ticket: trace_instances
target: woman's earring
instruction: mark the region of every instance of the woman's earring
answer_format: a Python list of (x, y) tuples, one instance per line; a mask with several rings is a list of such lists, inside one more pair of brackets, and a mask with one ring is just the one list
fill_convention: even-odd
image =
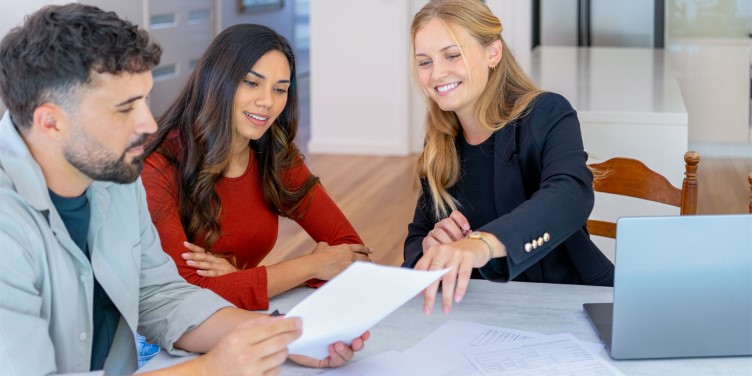
[(496, 65), (493, 65), (490, 67), (492, 71), (495, 71)]

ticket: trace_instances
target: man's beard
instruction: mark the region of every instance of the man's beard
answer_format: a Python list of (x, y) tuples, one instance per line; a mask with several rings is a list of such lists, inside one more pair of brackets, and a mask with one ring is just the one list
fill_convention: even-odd
[(74, 141), (64, 147), (64, 156), (70, 164), (93, 180), (98, 181), (106, 181), (124, 184), (131, 183), (138, 178), (143, 167), (144, 154), (134, 158), (130, 163), (125, 161), (126, 152), (131, 149), (143, 145), (149, 136), (145, 134), (138, 139), (131, 143), (119, 157), (115, 155), (104, 146), (85, 132), (78, 132), (73, 137)]

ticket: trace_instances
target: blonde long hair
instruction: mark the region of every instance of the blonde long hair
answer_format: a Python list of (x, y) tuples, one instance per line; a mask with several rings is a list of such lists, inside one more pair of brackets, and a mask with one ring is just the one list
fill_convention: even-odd
[[(502, 46), (502, 59), (494, 70), (490, 68), (488, 83), (477, 100), (475, 106), (481, 126), (492, 131), (497, 131), (524, 114), (529, 105), (542, 90), (538, 89), (516, 61), (501, 36), (502, 26), (499, 20), (484, 3), (477, 0), (433, 0), (428, 3), (414, 16), (411, 28), (414, 54), (414, 43), (417, 32), (431, 20), (438, 19), (464, 28), (484, 47), (500, 39)], [(424, 147), (419, 157), (416, 172), (419, 179), (426, 179), (433, 201), (433, 210), (437, 219), (444, 218), (452, 211), (457, 209), (457, 201), (447, 190), (459, 181), (460, 171), (459, 161), (454, 139), (461, 130), (459, 120), (454, 112), (442, 110), (435, 101), (426, 96), (427, 107), (426, 124), (426, 137)], [(467, 65), (466, 57), (463, 52), (463, 59)]]

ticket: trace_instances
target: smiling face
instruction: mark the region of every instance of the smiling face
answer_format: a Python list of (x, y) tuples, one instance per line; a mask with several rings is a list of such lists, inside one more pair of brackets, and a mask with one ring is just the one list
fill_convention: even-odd
[(290, 65), (286, 57), (281, 51), (271, 50), (262, 56), (245, 76), (236, 91), (233, 110), (233, 144), (247, 146), (249, 141), (260, 139), (275, 121), (287, 104), (288, 92), (291, 82), (291, 74)]
[(483, 46), (464, 28), (433, 18), (417, 31), (414, 40), (415, 61), (418, 81), (425, 93), (444, 111), (455, 111), (459, 116), (472, 114), (476, 100), (480, 97), (488, 81), (490, 65), (496, 65), (489, 56), (488, 48)]
[(90, 87), (81, 89), (81, 96), (76, 110), (62, 113), (58, 120), (67, 124), (68, 135), (62, 146), (63, 156), (68, 163), (91, 180), (131, 183), (137, 179), (143, 166), (144, 145), (149, 135), (157, 130), (157, 126), (146, 101), (148, 95), (152, 87), (152, 77), (149, 71), (142, 73), (125, 73), (118, 75), (103, 73), (92, 73)]

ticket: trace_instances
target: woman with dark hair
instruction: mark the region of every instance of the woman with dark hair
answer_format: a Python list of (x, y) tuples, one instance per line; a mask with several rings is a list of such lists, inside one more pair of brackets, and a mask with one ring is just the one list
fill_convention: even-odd
[[(199, 61), (186, 85), (175, 101), (159, 120), (159, 129), (149, 145), (142, 175), (152, 219), (159, 233), (164, 250), (173, 257), (180, 273), (187, 281), (214, 291), (239, 307), (247, 309), (267, 309), (269, 298), (311, 279), (329, 280), (356, 260), (366, 261), (370, 252), (342, 213), (304, 164), (302, 156), (293, 142), (297, 129), (299, 113), (294, 54), (287, 41), (273, 30), (260, 25), (242, 24), (230, 27), (217, 36)], [(257, 265), (272, 249), (277, 237), (279, 216), (294, 219), (318, 244), (311, 253), (266, 267)]]

